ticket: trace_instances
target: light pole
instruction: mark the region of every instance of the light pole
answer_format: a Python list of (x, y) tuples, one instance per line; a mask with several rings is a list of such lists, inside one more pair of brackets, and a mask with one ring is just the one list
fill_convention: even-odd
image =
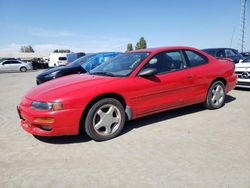
[(245, 41), (246, 27), (246, 23), (247, 7), (247, 0), (242, 0), (241, 15), (241, 23), (240, 36), (241, 52), (244, 52), (245, 48)]

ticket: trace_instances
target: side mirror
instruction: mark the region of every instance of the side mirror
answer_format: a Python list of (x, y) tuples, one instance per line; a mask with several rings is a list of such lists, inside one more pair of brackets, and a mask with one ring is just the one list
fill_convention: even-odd
[(147, 68), (142, 70), (141, 70), (138, 75), (141, 77), (149, 77), (153, 76), (157, 74), (157, 69), (153, 68)]

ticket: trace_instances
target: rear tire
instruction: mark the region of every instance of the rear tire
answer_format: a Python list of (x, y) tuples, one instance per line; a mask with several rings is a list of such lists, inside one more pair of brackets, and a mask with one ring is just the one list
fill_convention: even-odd
[(20, 70), (20, 72), (26, 72), (27, 70), (27, 68), (25, 67), (21, 67)]
[(204, 102), (204, 106), (207, 108), (212, 110), (215, 109), (221, 108), (225, 103), (225, 85), (220, 81), (215, 81), (210, 87), (208, 91), (206, 101)]
[(85, 124), (84, 129), (85, 127), (85, 132), (94, 140), (99, 141), (103, 141), (111, 139), (119, 135), (122, 130), (124, 126), (126, 117), (124, 109), (122, 105), (118, 100), (111, 98), (107, 98), (99, 101), (94, 104), (90, 109), (86, 117)]

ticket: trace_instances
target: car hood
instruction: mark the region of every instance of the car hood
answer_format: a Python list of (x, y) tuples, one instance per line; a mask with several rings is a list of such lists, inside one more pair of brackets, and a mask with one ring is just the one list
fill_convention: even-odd
[(236, 69), (239, 68), (250, 68), (250, 63), (239, 63), (235, 64)]
[(63, 66), (59, 67), (56, 67), (48, 69), (44, 71), (40, 74), (37, 76), (44, 76), (50, 74), (54, 72), (60, 71), (68, 68), (65, 67)]
[(113, 77), (110, 77), (98, 76), (86, 74), (75, 74), (56, 79), (37, 86), (30, 91), (26, 94), (26, 98), (30, 99), (31, 100), (42, 101), (46, 101), (51, 102), (56, 100), (59, 101), (63, 98), (64, 99), (68, 97), (74, 96), (75, 93), (81, 91), (89, 89), (95, 89), (97, 86), (118, 78)]

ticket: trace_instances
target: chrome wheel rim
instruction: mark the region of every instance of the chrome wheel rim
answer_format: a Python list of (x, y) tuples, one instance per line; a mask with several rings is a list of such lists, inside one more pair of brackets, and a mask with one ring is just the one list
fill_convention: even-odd
[(94, 129), (99, 135), (106, 136), (114, 134), (118, 129), (121, 123), (121, 113), (118, 108), (114, 105), (110, 104), (106, 104), (102, 106), (95, 112), (95, 113), (93, 117), (93, 122)]
[(218, 106), (222, 104), (224, 100), (224, 98), (225, 96), (223, 87), (220, 85), (216, 85), (212, 90), (212, 94), (211, 101), (214, 106)]

